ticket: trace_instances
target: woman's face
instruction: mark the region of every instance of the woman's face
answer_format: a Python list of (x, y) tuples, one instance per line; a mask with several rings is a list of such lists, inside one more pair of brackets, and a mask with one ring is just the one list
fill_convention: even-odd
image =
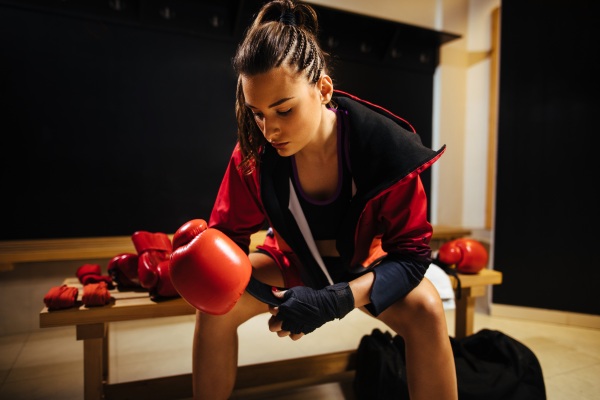
[(290, 156), (296, 154), (322, 133), (323, 112), (326, 108), (322, 93), (323, 77), (315, 84), (311, 84), (303, 74), (295, 74), (287, 67), (277, 67), (265, 73), (252, 76), (242, 76), (242, 85), (246, 106), (253, 114), (257, 125), (262, 132), (265, 138), (277, 151), (280, 156)]

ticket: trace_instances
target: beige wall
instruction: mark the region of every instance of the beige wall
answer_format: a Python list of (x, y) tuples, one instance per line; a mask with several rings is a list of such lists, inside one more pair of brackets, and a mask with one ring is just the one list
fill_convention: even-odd
[(461, 38), (444, 45), (441, 50), (440, 64), (435, 77), (433, 147), (437, 148), (443, 144), (447, 144), (447, 151), (433, 169), (431, 208), (432, 223), (442, 225), (456, 225), (476, 229), (485, 229), (488, 145), (489, 91), (490, 62), (488, 57), (491, 44), (491, 11), (500, 5), (499, 0), (310, 0), (307, 2), (461, 35)]
[(375, 17), (421, 26), (426, 28), (435, 29), (436, 18), (437, 0), (306, 0), (306, 2)]

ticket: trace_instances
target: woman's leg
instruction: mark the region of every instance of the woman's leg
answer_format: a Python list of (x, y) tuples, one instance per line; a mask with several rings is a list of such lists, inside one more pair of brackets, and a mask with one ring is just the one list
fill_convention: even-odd
[[(244, 293), (236, 304), (228, 313), (218, 316), (197, 312), (193, 343), (193, 353), (192, 374), (194, 399), (224, 400), (230, 397), (233, 390), (236, 377), (238, 357), (238, 342), (237, 329), (244, 322), (255, 316), (268, 311), (268, 306), (257, 300), (246, 292)], [(255, 268), (253, 275), (262, 281), (271, 285), (282, 286), (283, 282), (278, 268), (271, 258), (263, 254), (250, 254), (250, 261)], [(269, 329), (265, 324), (265, 329)]]
[(407, 377), (410, 396), (411, 400), (427, 400), (434, 399), (438, 400), (451, 399), (458, 399), (455, 363), (448, 333), (444, 310), (439, 294), (431, 282), (426, 278), (404, 298), (395, 303), (377, 317), (404, 339), (405, 344)]

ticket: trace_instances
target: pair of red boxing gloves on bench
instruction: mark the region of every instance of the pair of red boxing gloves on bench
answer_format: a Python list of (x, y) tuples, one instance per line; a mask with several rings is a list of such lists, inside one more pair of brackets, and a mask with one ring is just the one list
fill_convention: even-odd
[(144, 231), (136, 231), (131, 238), (137, 253), (121, 253), (111, 259), (108, 265), (108, 273), (120, 289), (128, 289), (143, 288), (149, 291), (152, 297), (161, 298), (177, 297), (179, 295), (172, 283), (169, 272), (170, 256), (172, 252), (172, 244), (167, 234), (159, 232), (155, 233)]
[(186, 301), (196, 308), (211, 314), (224, 314), (232, 308), (249, 284), (252, 268), (247, 255), (228, 237), (218, 230), (208, 227), (206, 222), (200, 218), (190, 221), (179, 228), (173, 238), (173, 244), (166, 233), (156, 232), (136, 231), (131, 238), (137, 253), (121, 253), (111, 259), (108, 265), (108, 273), (120, 289), (129, 289), (142, 288), (148, 290), (153, 298), (165, 298), (182, 296)]
[(184, 293), (183, 297), (195, 307), (214, 314), (221, 314), (232, 308), (247, 286), (252, 269), (247, 256), (234, 242), (221, 232), (215, 229), (209, 229), (205, 221), (200, 219), (195, 219), (185, 224), (175, 233), (172, 244), (167, 234), (160, 232), (136, 231), (131, 238), (137, 253), (121, 253), (111, 259), (108, 265), (108, 273), (120, 289), (129, 289), (142, 288), (148, 290), (151, 296), (155, 298), (177, 297)]

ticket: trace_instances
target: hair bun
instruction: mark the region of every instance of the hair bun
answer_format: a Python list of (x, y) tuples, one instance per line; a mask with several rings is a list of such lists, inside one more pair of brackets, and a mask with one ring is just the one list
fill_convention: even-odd
[(282, 12), (278, 22), (280, 22), (286, 25), (296, 26), (296, 20), (294, 12), (291, 10), (287, 9)]

